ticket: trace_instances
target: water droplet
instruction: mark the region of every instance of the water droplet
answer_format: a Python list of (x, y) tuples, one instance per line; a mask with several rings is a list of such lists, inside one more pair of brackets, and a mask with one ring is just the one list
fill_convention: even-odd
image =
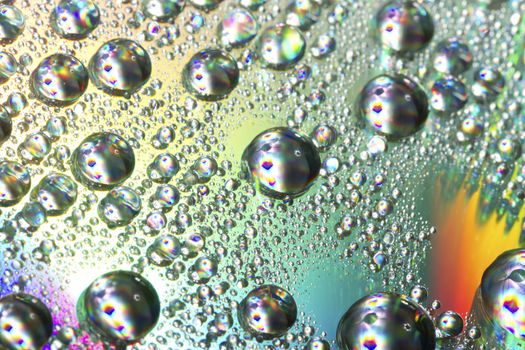
[(142, 3), (143, 9), (145, 14), (152, 19), (161, 22), (167, 22), (181, 13), (185, 5), (185, 0), (143, 0)]
[(448, 77), (437, 80), (432, 87), (431, 105), (434, 110), (445, 113), (453, 113), (458, 111), (464, 107), (467, 102), (468, 96), (465, 86), (459, 79), (452, 77)]
[(242, 9), (234, 9), (227, 14), (219, 25), (218, 30), (218, 34), (222, 44), (225, 46), (239, 47), (245, 44), (252, 40), (256, 35), (258, 30), (258, 26), (257, 22), (253, 16), (249, 11)]
[(213, 9), (217, 7), (223, 0), (189, 0), (193, 6), (208, 11)]
[(147, 249), (147, 255), (152, 264), (162, 267), (168, 266), (172, 264), (176, 257), (180, 255), (181, 251), (181, 245), (178, 239), (171, 235), (164, 235), (157, 238), (151, 246)]
[(446, 74), (458, 75), (468, 70), (472, 66), (473, 57), (468, 46), (460, 41), (456, 38), (449, 38), (440, 42), (436, 47), (434, 57), (434, 67), (436, 71)]
[(89, 81), (89, 76), (86, 68), (78, 59), (70, 55), (60, 54), (55, 54), (44, 59), (34, 71), (31, 78), (31, 87), (37, 98), (44, 102), (51, 105), (64, 106), (69, 105), (77, 101), (83, 95), (87, 88)]
[(337, 133), (334, 128), (330, 126), (325, 124), (321, 124), (316, 127), (312, 132), (311, 138), (314, 143), (320, 151), (325, 151), (329, 149), (336, 141), (337, 137)]
[[(340, 348), (345, 350), (354, 349), (393, 349), (416, 350), (434, 350), (436, 345), (434, 326), (430, 318), (424, 310), (418, 305), (403, 296), (389, 293), (379, 293), (364, 297), (352, 305), (340, 320), (337, 331), (337, 342)], [(372, 314), (374, 318), (374, 322), (365, 322)]]
[(387, 3), (380, 9), (376, 16), (375, 28), (379, 39), (383, 46), (394, 51), (401, 53), (406, 53), (419, 51), (429, 44), (434, 34), (434, 26), (432, 18), (424, 6), (414, 1), (395, 0)]
[(360, 93), (359, 101), (360, 115), (365, 124), (375, 131), (388, 137), (395, 138), (400, 138), (408, 136), (419, 130), (426, 120), (428, 116), (428, 101), (426, 95), (416, 82), (406, 76), (400, 75), (395, 76), (385, 75), (380, 75), (369, 81)]
[(100, 23), (100, 12), (98, 6), (90, 0), (62, 0), (55, 8), (51, 15), (51, 24), (56, 33), (62, 37), (67, 39), (76, 40), (86, 38), (93, 30), (97, 28)]
[(101, 46), (89, 62), (89, 70), (92, 81), (99, 88), (112, 95), (129, 95), (135, 92), (139, 89), (149, 80), (152, 69), (152, 64), (149, 55), (144, 48), (137, 43), (133, 41), (125, 39), (114, 39)]
[(435, 321), (437, 326), (437, 334), (439, 338), (445, 338), (454, 337), (458, 335), (462, 332), (464, 324), (463, 320), (460, 315), (452, 311), (446, 311), (438, 316)]
[(179, 170), (179, 164), (176, 158), (172, 155), (168, 153), (164, 153), (157, 156), (152, 163), (148, 166), (147, 170), (148, 176), (152, 181), (159, 183), (165, 183), (169, 182), (174, 175), (176, 175)]
[(18, 163), (13, 161), (4, 161), (0, 163), (0, 207), (9, 207), (19, 202), (29, 191), (31, 183), (31, 178), (29, 173), (25, 167)]
[(12, 122), (11, 118), (4, 107), (0, 107), (0, 145), (6, 141), (8, 140), (11, 135), (12, 131)]
[(52, 334), (53, 328), (53, 322), (51, 314), (45, 305), (39, 300), (29, 295), (23, 294), (12, 294), (0, 299), (0, 322), (2, 326), (0, 329), (0, 343), (4, 349), (12, 350), (25, 349), (40, 349), (45, 345)]
[(482, 316), (488, 319), (481, 319), (483, 326), (486, 320), (490, 326), (486, 327), (487, 331), (494, 335), (495, 339), (516, 338), (522, 341), (522, 334), (525, 334), (525, 326), (522, 321), (525, 313), (525, 280), (523, 277), (525, 274), (525, 249), (513, 249), (502, 254), (485, 270), (479, 290), (481, 299), (481, 303), (475, 307)]
[(292, 26), (282, 24), (278, 24), (267, 28), (263, 31), (258, 40), (257, 47), (257, 52), (262, 61), (264, 66), (274, 69), (283, 70), (291, 67), (301, 60), (304, 55), (306, 48), (306, 42), (302, 33), (297, 29)]
[(5, 82), (10, 79), (9, 78), (15, 74), (18, 66), (18, 64), (14, 56), (11, 54), (7, 52), (0, 52), (0, 84)]
[(66, 175), (53, 173), (43, 178), (40, 182), (31, 192), (31, 200), (36, 201), (43, 207), (46, 212), (46, 216), (57, 216), (64, 213), (75, 203), (77, 196), (77, 186), (75, 182)]
[(206, 100), (217, 100), (227, 97), (237, 85), (239, 80), (239, 71), (236, 60), (228, 54), (220, 50), (214, 49), (209, 49), (201, 51), (194, 55), (186, 65), (183, 71), (183, 83), (187, 90), (198, 98)]
[(0, 42), (4, 44), (10, 43), (14, 41), (23, 31), (25, 26), (25, 19), (23, 13), (17, 8), (13, 6), (9, 5), (0, 5)]
[(291, 0), (287, 6), (285, 10), (286, 16), (286, 24), (297, 27), (303, 30), (307, 30), (308, 29), (319, 20), (321, 13), (321, 6), (317, 1), (313, 0)]
[(493, 101), (502, 91), (505, 85), (505, 79), (501, 73), (497, 70), (492, 68), (482, 68), (474, 71), (474, 82), (472, 86), (472, 93), (477, 101), (484, 103)]
[(153, 286), (141, 275), (127, 271), (113, 271), (96, 278), (80, 297), (77, 306), (77, 311), (80, 321), (88, 324), (93, 332), (98, 334), (110, 342), (124, 345), (138, 341), (146, 335), (155, 327), (160, 315), (160, 303), (158, 295)]
[(87, 137), (74, 152), (72, 158), (72, 170), (77, 180), (82, 183), (90, 189), (107, 190), (112, 188), (124, 182), (132, 174), (135, 164), (135, 158), (133, 150), (129, 144), (121, 137), (112, 133), (96, 133)]
[(249, 175), (256, 186), (262, 193), (270, 197), (281, 198), (288, 196), (296, 197), (308, 190), (320, 172), (321, 164), (319, 152), (313, 143), (308, 139), (288, 128), (274, 128), (265, 131), (255, 137), (245, 150), (242, 157), (244, 170)]
[(111, 190), (107, 194), (100, 202), (98, 206), (98, 215), (110, 228), (124, 226), (130, 224), (135, 217), (139, 214), (142, 205), (140, 197), (132, 188), (122, 186)]
[(244, 329), (255, 336), (264, 339), (270, 339), (278, 337), (287, 332), (294, 324), (297, 318), (297, 305), (292, 295), (287, 291), (277, 286), (271, 285), (263, 285), (251, 291), (242, 301), (239, 306), (238, 313), (239, 322)]

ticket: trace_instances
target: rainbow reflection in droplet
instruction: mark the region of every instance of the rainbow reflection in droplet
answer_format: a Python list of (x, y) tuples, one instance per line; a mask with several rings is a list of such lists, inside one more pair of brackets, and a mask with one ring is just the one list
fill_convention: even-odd
[(99, 277), (81, 294), (77, 307), (77, 311), (80, 321), (86, 323), (94, 335), (99, 335), (105, 340), (113, 344), (122, 345), (139, 341), (155, 327), (160, 315), (160, 303), (158, 295), (153, 286), (143, 277), (136, 273), (128, 271), (113, 271)]
[(315, 145), (308, 139), (289, 128), (274, 128), (265, 131), (255, 137), (245, 150), (242, 157), (245, 172), (252, 180), (260, 191), (265, 195), (276, 198), (281, 198), (287, 196), (296, 197), (307, 191), (319, 174), (321, 165), (319, 152)]
[(238, 313), (239, 322), (244, 329), (255, 336), (264, 339), (270, 339), (278, 337), (287, 332), (294, 324), (297, 318), (297, 305), (292, 295), (287, 291), (275, 285), (263, 285), (251, 291), (242, 301), (239, 306)]
[(112, 133), (95, 133), (86, 138), (75, 151), (72, 157), (72, 170), (76, 178), (87, 187), (92, 189), (107, 190), (112, 188), (124, 182), (133, 172), (135, 165), (135, 157), (132, 147), (121, 137)]
[(150, 57), (146, 50), (136, 42), (126, 39), (115, 39), (106, 43), (100, 47), (90, 61), (89, 66), (89, 70), (92, 81), (99, 88), (112, 95), (129, 95), (141, 88), (149, 79), (152, 71), (152, 65)]
[(89, 77), (88, 72), (84, 65), (76, 58), (70, 55), (62, 54), (55, 54), (48, 57), (42, 61), (33, 73), (31, 79), (32, 89), (38, 99), (48, 104), (62, 106), (69, 105), (77, 101), (84, 93), (87, 88), (89, 81)]

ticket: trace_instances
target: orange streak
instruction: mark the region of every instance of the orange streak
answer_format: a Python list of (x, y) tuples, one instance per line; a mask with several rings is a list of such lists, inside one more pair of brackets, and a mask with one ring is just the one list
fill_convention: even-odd
[(438, 230), (437, 234), (432, 243), (433, 247), (431, 257), (431, 295), (441, 301), (443, 309), (452, 310), (461, 313), (467, 313), (470, 309), (475, 292), (479, 285), (484, 271), (500, 254), (507, 250), (519, 247), (520, 226), (518, 221), (508, 234), (504, 233), (505, 224), (503, 219), (498, 222), (493, 214), (486, 223), (479, 225), (477, 218), (479, 192), (475, 193), (470, 200), (466, 198), (465, 191), (461, 191), (451, 203), (445, 204), (438, 197), (434, 205), (434, 221)]

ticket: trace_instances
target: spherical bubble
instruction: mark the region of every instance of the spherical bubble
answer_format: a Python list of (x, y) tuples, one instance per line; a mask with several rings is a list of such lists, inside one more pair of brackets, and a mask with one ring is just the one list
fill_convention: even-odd
[(429, 114), (427, 96), (417, 83), (411, 79), (403, 75), (389, 76), (391, 75), (381, 75), (374, 78), (368, 82), (361, 92), (358, 100), (361, 119), (371, 128), (378, 133), (391, 138), (400, 138), (408, 136), (419, 130), (425, 122)]
[(18, 64), (15, 57), (11, 54), (7, 52), (3, 51), (4, 52), (0, 52), (0, 84), (6, 82), (9, 78), (15, 74), (17, 70)]
[(285, 12), (287, 14), (286, 19), (286, 24), (297, 27), (304, 30), (308, 29), (319, 20), (321, 13), (321, 6), (317, 1), (313, 0), (291, 0), (287, 6)]
[(256, 337), (264, 339), (270, 339), (281, 336), (289, 330), (294, 324), (297, 318), (297, 305), (292, 295), (284, 289), (274, 285), (263, 285), (251, 291), (242, 301), (239, 306), (238, 313), (238, 318), (241, 325), (246, 331), (252, 334)]
[(35, 70), (31, 77), (31, 87), (37, 98), (43, 102), (52, 105), (64, 106), (72, 104), (78, 100), (84, 93), (88, 87), (89, 79), (88, 71), (82, 63), (76, 58), (70, 55), (62, 54), (54, 54), (44, 59)]
[(218, 30), (218, 35), (221, 42), (224, 46), (238, 47), (247, 43), (255, 37), (258, 31), (258, 23), (250, 12), (241, 8), (239, 8), (231, 11), (227, 14), (219, 25)]
[(158, 295), (153, 286), (141, 275), (128, 271), (115, 271), (104, 274), (93, 281), (80, 297), (77, 307), (78, 318), (89, 325), (90, 330), (98, 334), (108, 341), (118, 344), (126, 344), (136, 342), (145, 336), (155, 327), (160, 315), (160, 303)]
[(74, 152), (72, 156), (72, 169), (73, 173), (78, 180), (90, 189), (107, 190), (117, 186), (125, 181), (132, 174), (135, 164), (135, 158), (133, 150), (129, 144), (121, 137), (112, 133), (105, 132), (103, 133), (96, 133), (88, 136)]
[(0, 329), (0, 344), (2, 349), (13, 350), (29, 350), (40, 349), (45, 345), (52, 334), (53, 328), (53, 322), (51, 314), (45, 305), (39, 300), (32, 296), (24, 294), (12, 294), (0, 299), (0, 322), (2, 326)]
[(251, 10), (255, 10), (266, 3), (266, 0), (239, 0), (239, 2), (242, 6)]
[(8, 112), (11, 116), (15, 116), (19, 114), (27, 105), (27, 99), (24, 94), (17, 92), (13, 92), (15, 93), (10, 94), (4, 106)]
[(497, 70), (492, 68), (482, 68), (474, 71), (474, 82), (472, 85), (472, 93), (477, 101), (484, 103), (493, 101), (502, 91), (504, 87), (505, 83), (505, 79), (501, 73)]
[(457, 38), (449, 38), (440, 42), (436, 47), (434, 57), (434, 69), (439, 72), (446, 74), (458, 75), (468, 70), (472, 66), (473, 57), (467, 45), (463, 43)]
[(66, 122), (62, 117), (52, 116), (48, 121), (46, 124), (45, 129), (46, 134), (49, 135), (50, 138), (55, 141), (60, 137), (66, 133), (67, 126)]
[(174, 186), (170, 185), (163, 185), (158, 187), (155, 193), (154, 199), (159, 203), (162, 209), (169, 210), (179, 202), (180, 196), (179, 192)]
[(179, 256), (181, 252), (181, 245), (178, 239), (171, 235), (162, 235), (164, 236), (157, 237), (153, 244), (148, 248), (147, 252), (147, 256), (151, 263), (157, 266), (163, 267), (171, 265), (175, 259), (175, 258)]
[(433, 350), (436, 346), (435, 331), (431, 319), (421, 307), (403, 296), (390, 293), (378, 293), (364, 297), (353, 304), (340, 320), (337, 331), (337, 342), (341, 350), (365, 349), (384, 350)]
[(329, 342), (323, 339), (316, 337), (309, 341), (305, 349), (306, 350), (330, 350), (330, 346)]
[(188, 270), (190, 280), (196, 283), (201, 284), (208, 283), (211, 278), (217, 274), (218, 264), (215, 258), (207, 257), (201, 257), (196, 260), (193, 266)]
[(452, 311), (447, 311), (439, 315), (436, 319), (437, 332), (438, 338), (445, 338), (454, 337), (458, 335), (462, 332), (464, 324), (463, 320), (460, 315)]
[(43, 159), (51, 150), (51, 140), (44, 134), (39, 132), (39, 133), (32, 134), (27, 136), (23, 143), (19, 144), (18, 152), (21, 158), (28, 162), (33, 163), (40, 163)]
[(478, 339), (482, 336), (480, 328), (477, 326), (473, 326), (469, 328), (468, 333), (468, 337), (471, 339), (476, 340), (474, 339)]
[(23, 32), (25, 25), (25, 19), (23, 13), (17, 8), (13, 6), (9, 5), (0, 5), (0, 43), (6, 44), (12, 42)]
[(391, 213), (393, 209), (393, 205), (391, 201), (387, 199), (383, 199), (379, 200), (376, 206), (376, 209), (379, 215), (381, 216), (385, 216)]
[(519, 339), (521, 342), (525, 341), (525, 324), (523, 321), (525, 318), (525, 249), (514, 249), (506, 252), (500, 255), (484, 272), (479, 290), (481, 297), (481, 305), (484, 314), (496, 328), (494, 330), (499, 329), (508, 336)]
[(181, 13), (185, 5), (185, 0), (142, 0), (142, 4), (144, 12), (149, 18), (156, 20), (160, 22), (166, 22), (175, 17)]
[(67, 39), (76, 40), (86, 38), (93, 30), (97, 28), (100, 23), (100, 12), (98, 6), (93, 2), (89, 0), (62, 0), (55, 8), (51, 15), (51, 25), (55, 32), (62, 37)]
[(410, 293), (410, 297), (415, 301), (418, 303), (421, 303), (426, 301), (428, 296), (428, 292), (426, 288), (422, 286), (415, 286), (411, 289)]
[(148, 166), (147, 170), (148, 176), (152, 181), (159, 183), (165, 183), (169, 182), (174, 175), (179, 171), (179, 164), (176, 158), (172, 155), (168, 153), (164, 153), (157, 156), (152, 163)]
[(112, 189), (107, 194), (99, 203), (98, 208), (98, 215), (110, 228), (124, 226), (130, 224), (134, 218), (138, 215), (141, 209), (142, 205), (140, 197), (134, 190), (128, 187), (123, 186)]
[(195, 54), (185, 66), (183, 72), (183, 83), (186, 89), (198, 98), (205, 100), (218, 100), (226, 97), (234, 90), (238, 83), (239, 79), (239, 71), (236, 60), (225, 52), (215, 49), (206, 49)]
[(152, 64), (149, 55), (145, 49), (137, 43), (133, 41), (125, 39), (114, 39), (101, 46), (89, 62), (89, 70), (92, 81), (98, 88), (103, 90), (108, 94), (121, 96), (124, 95), (130, 95), (139, 89), (149, 80), (152, 69)]
[(313, 56), (320, 59), (326, 57), (335, 50), (336, 46), (336, 41), (334, 37), (328, 34), (321, 34), (317, 39), (315, 44), (311, 50)]
[(192, 170), (196, 177), (199, 182), (203, 183), (208, 182), (211, 178), (217, 171), (218, 166), (216, 160), (210, 157), (204, 156), (197, 159), (192, 166)]
[(77, 196), (77, 184), (70, 178), (64, 174), (51, 173), (42, 179), (38, 185), (31, 191), (31, 200), (36, 201), (44, 208), (47, 216), (57, 216), (64, 213), (75, 203)]
[(375, 135), (370, 138), (370, 139), (367, 144), (367, 150), (370, 155), (374, 157), (385, 152), (387, 149), (387, 141), (385, 137), (379, 135)]
[(205, 239), (202, 235), (198, 234), (190, 234), (188, 235), (187, 235), (184, 242), (184, 246), (188, 249), (190, 253), (197, 253), (201, 251), (204, 248), (205, 244)]
[(8, 140), (11, 135), (12, 131), (12, 121), (10, 116), (5, 108), (0, 106), (0, 145), (6, 141)]
[(291, 129), (279, 127), (267, 130), (256, 136), (244, 151), (242, 158), (244, 171), (248, 174), (259, 190), (265, 195), (276, 198), (282, 198), (286, 196), (297, 197), (307, 191), (319, 174), (321, 166), (319, 151), (311, 141)]
[(283, 70), (291, 67), (301, 60), (304, 55), (306, 48), (306, 41), (302, 33), (295, 27), (283, 24), (278, 24), (267, 28), (263, 32), (258, 39), (257, 48), (258, 54), (262, 61), (264, 66), (274, 69)]
[(217, 7), (223, 0), (189, 0), (193, 6), (205, 10), (211, 10)]
[(432, 18), (426, 8), (422, 5), (413, 1), (395, 0), (387, 3), (380, 9), (375, 18), (375, 28), (380, 42), (386, 47), (400, 53), (407, 53), (416, 52), (426, 47), (433, 37), (434, 31), (434, 26)]
[(447, 77), (438, 80), (434, 83), (432, 88), (431, 105), (434, 110), (445, 113), (453, 113), (463, 108), (467, 102), (468, 96), (465, 86), (459, 79), (452, 77)]
[(474, 139), (482, 133), (484, 128), (483, 129), (483, 124), (475, 117), (471, 116), (468, 116), (461, 122), (460, 126), (460, 130), (465, 139), (471, 140)]
[(18, 163), (13, 161), (2, 161), (0, 164), (0, 207), (9, 207), (19, 202), (29, 191), (31, 183), (31, 178), (29, 173), (25, 167)]
[(36, 228), (44, 224), (47, 220), (46, 210), (42, 206), (39, 202), (30, 202), (25, 204), (20, 214), (21, 218), (31, 227)]
[(515, 161), (521, 154), (521, 144), (518, 140), (513, 137), (506, 136), (501, 138), (497, 141), (493, 156), (497, 156), (499, 161), (505, 161), (503, 162), (511, 161)]
[(324, 124), (320, 124), (312, 130), (311, 138), (313, 142), (317, 147), (321, 151), (325, 151), (329, 149), (335, 142), (337, 138), (337, 133), (334, 128), (328, 125)]
[(158, 231), (162, 229), (166, 226), (167, 222), (167, 219), (164, 213), (157, 211), (156, 211), (149, 214), (146, 219), (146, 225), (151, 229), (154, 231)]

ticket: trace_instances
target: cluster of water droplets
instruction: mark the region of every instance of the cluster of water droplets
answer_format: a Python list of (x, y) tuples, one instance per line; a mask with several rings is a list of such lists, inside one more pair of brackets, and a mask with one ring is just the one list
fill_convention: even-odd
[[(493, 14), (524, 10), (516, 0), (503, 9), (493, 4), (445, 3), (475, 12), (475, 18), (446, 20), (446, 4), (408, 1), (333, 3), (313, 0), (269, 1), (162, 0), (116, 1), (103, 4), (85, 0), (62, 0), (55, 4), (20, 2), (0, 6), (0, 39), (6, 46), (0, 54), (0, 82), (7, 98), (0, 110), (0, 223), (6, 267), (1, 270), (9, 289), (3, 290), (0, 343), (7, 348), (38, 348), (49, 342), (58, 349), (74, 345), (85, 349), (96, 343), (173, 348), (287, 348), (328, 349), (337, 345), (343, 349), (433, 349), (438, 342), (477, 346), (483, 319), (463, 332), (465, 321), (452, 310), (437, 313), (439, 301), (427, 306), (421, 264), (436, 232), (414, 208), (420, 194), (413, 184), (434, 172), (434, 166), (455, 162), (485, 169), (482, 174), (470, 173), (464, 183), (483, 187), (488, 211), (502, 211), (511, 227), (519, 218), (524, 176), (512, 177), (520, 154), (521, 121), (513, 122), (523, 98), (519, 68), (523, 61), (523, 45), (504, 44), (501, 52), (484, 52), (486, 44), (523, 35), (519, 17), (504, 25)], [(310, 270), (324, 274), (334, 270), (350, 280), (352, 271), (360, 270), (375, 293), (357, 288), (364, 296), (342, 315), (337, 332), (325, 333), (308, 305), (304, 284)], [(499, 285), (488, 275), (480, 286), (482, 305), (498, 305)], [(505, 334), (516, 322), (495, 311), (489, 316), (501, 324), (498, 334)], [(512, 309), (521, 300), (519, 295), (505, 304)], [(520, 61), (503, 62), (512, 52)], [(73, 296), (70, 286), (78, 286), (82, 293)], [(519, 272), (508, 278), (520, 284)], [(92, 279), (84, 281), (87, 272), (96, 272)], [(499, 273), (497, 261), (489, 273)]]

